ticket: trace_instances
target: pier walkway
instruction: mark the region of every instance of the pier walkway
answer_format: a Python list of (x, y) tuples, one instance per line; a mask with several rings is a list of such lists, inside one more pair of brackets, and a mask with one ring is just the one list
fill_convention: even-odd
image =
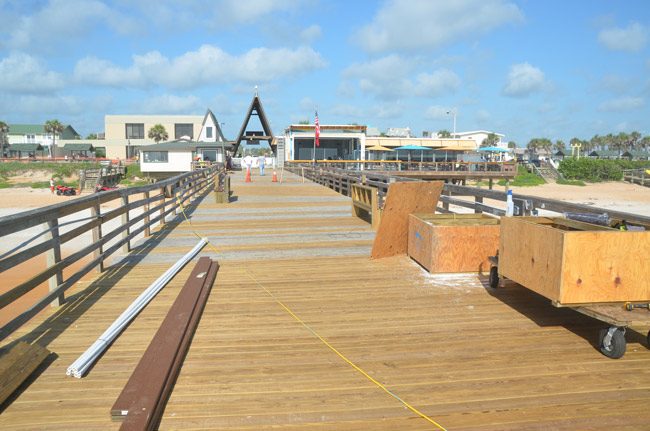
[(42, 344), (57, 355), (4, 408), (0, 417), (0, 430), (118, 430), (119, 424), (110, 420), (110, 409), (194, 265), (190, 263), (143, 311), (81, 381), (64, 375), (66, 368), (96, 339), (137, 295), (197, 242), (195, 231), (213, 243), (199, 254), (218, 259), (221, 269), (162, 420), (159, 429), (271, 430), (429, 430), (437, 427), (412, 412), (349, 365), (281, 307), (278, 300), (351, 361), (418, 410), (449, 430), (646, 430), (650, 421), (650, 354), (641, 335), (628, 333), (628, 352), (623, 359), (610, 360), (595, 348), (600, 323), (570, 310), (553, 308), (548, 301), (516, 285), (491, 292), (486, 278), (470, 275), (431, 275), (405, 256), (375, 261), (368, 259), (374, 234), (369, 225), (351, 215), (351, 199), (285, 172), (283, 184), (271, 183), (271, 176), (259, 177), (254, 173), (252, 183), (245, 183), (241, 172), (232, 177), (233, 202), (218, 205), (210, 192), (186, 209), (192, 225), (178, 217), (98, 276), (75, 284), (64, 307), (44, 311), (3, 343), (20, 338)]

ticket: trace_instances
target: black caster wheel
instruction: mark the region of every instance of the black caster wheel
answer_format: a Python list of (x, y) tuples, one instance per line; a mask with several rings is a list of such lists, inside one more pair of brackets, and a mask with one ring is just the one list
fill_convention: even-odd
[(494, 289), (498, 288), (499, 284), (499, 282), (498, 267), (494, 266), (490, 268), (489, 279), (489, 286)]
[(621, 358), (625, 353), (626, 349), (625, 330), (622, 328), (611, 327), (608, 329), (603, 329), (600, 331), (599, 346), (601, 353), (610, 358), (615, 359)]

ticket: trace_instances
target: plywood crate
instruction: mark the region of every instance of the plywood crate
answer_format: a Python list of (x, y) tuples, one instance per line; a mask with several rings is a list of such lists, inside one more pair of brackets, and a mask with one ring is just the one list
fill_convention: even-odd
[(529, 217), (504, 217), (501, 221), (501, 238), (499, 250), (499, 274), (562, 305), (639, 301), (650, 301), (650, 231), (638, 232), (626, 232), (600, 226), (559, 218)]
[(496, 255), (499, 245), (499, 219), (483, 214), (429, 214), (419, 213), (410, 215), (409, 220), (408, 245), (408, 254), (430, 272), (435, 273), (474, 272), (489, 272), (490, 267), (488, 257)]

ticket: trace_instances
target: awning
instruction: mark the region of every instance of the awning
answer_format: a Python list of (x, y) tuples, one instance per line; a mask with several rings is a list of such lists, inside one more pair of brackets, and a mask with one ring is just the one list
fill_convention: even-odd
[(502, 148), (498, 147), (492, 147), (494, 146), (490, 147), (483, 147), (478, 149), (477, 151), (492, 152), (509, 152), (509, 150), (507, 149)]
[(399, 151), (403, 150), (416, 151), (429, 151), (433, 149), (429, 147), (418, 146), (414, 145), (408, 145), (400, 147), (394, 149)]
[(373, 145), (375, 146), (367, 147), (366, 146), (366, 150), (369, 151), (380, 151), (391, 152), (395, 150), (393, 149), (379, 145)]

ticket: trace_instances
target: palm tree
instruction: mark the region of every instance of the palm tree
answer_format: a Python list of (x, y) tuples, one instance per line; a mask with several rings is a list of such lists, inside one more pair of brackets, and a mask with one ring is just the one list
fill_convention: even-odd
[(164, 141), (168, 139), (168, 134), (163, 125), (159, 124), (156, 124), (150, 128), (148, 132), (148, 136), (149, 138), (154, 140), (156, 144), (160, 142), (160, 141)]
[(558, 139), (553, 146), (554, 151), (558, 152), (560, 151), (563, 153), (567, 152), (566, 151), (566, 146), (564, 142), (564, 141)]
[(45, 132), (52, 134), (52, 144), (50, 150), (50, 157), (53, 158), (56, 156), (56, 136), (63, 132), (65, 126), (56, 119), (52, 120), (47, 120), (44, 127)]
[(630, 142), (630, 150), (638, 150), (639, 148), (640, 141), (642, 136), (641, 135), (638, 131), (634, 131), (629, 134)]
[(484, 139), (480, 145), (480, 147), (490, 147), (496, 145), (499, 141), (499, 137), (494, 133), (489, 133), (485, 139)]
[(9, 126), (4, 122), (0, 120), (0, 159), (4, 157), (4, 149), (7, 144), (6, 140), (6, 135), (9, 130)]
[(507, 148), (513, 149), (517, 148), (517, 145), (515, 141), (509, 141), (507, 145), (509, 147)]
[(437, 132), (438, 139), (439, 138), (445, 139), (447, 138), (451, 138), (451, 133), (447, 130), (441, 130)]

